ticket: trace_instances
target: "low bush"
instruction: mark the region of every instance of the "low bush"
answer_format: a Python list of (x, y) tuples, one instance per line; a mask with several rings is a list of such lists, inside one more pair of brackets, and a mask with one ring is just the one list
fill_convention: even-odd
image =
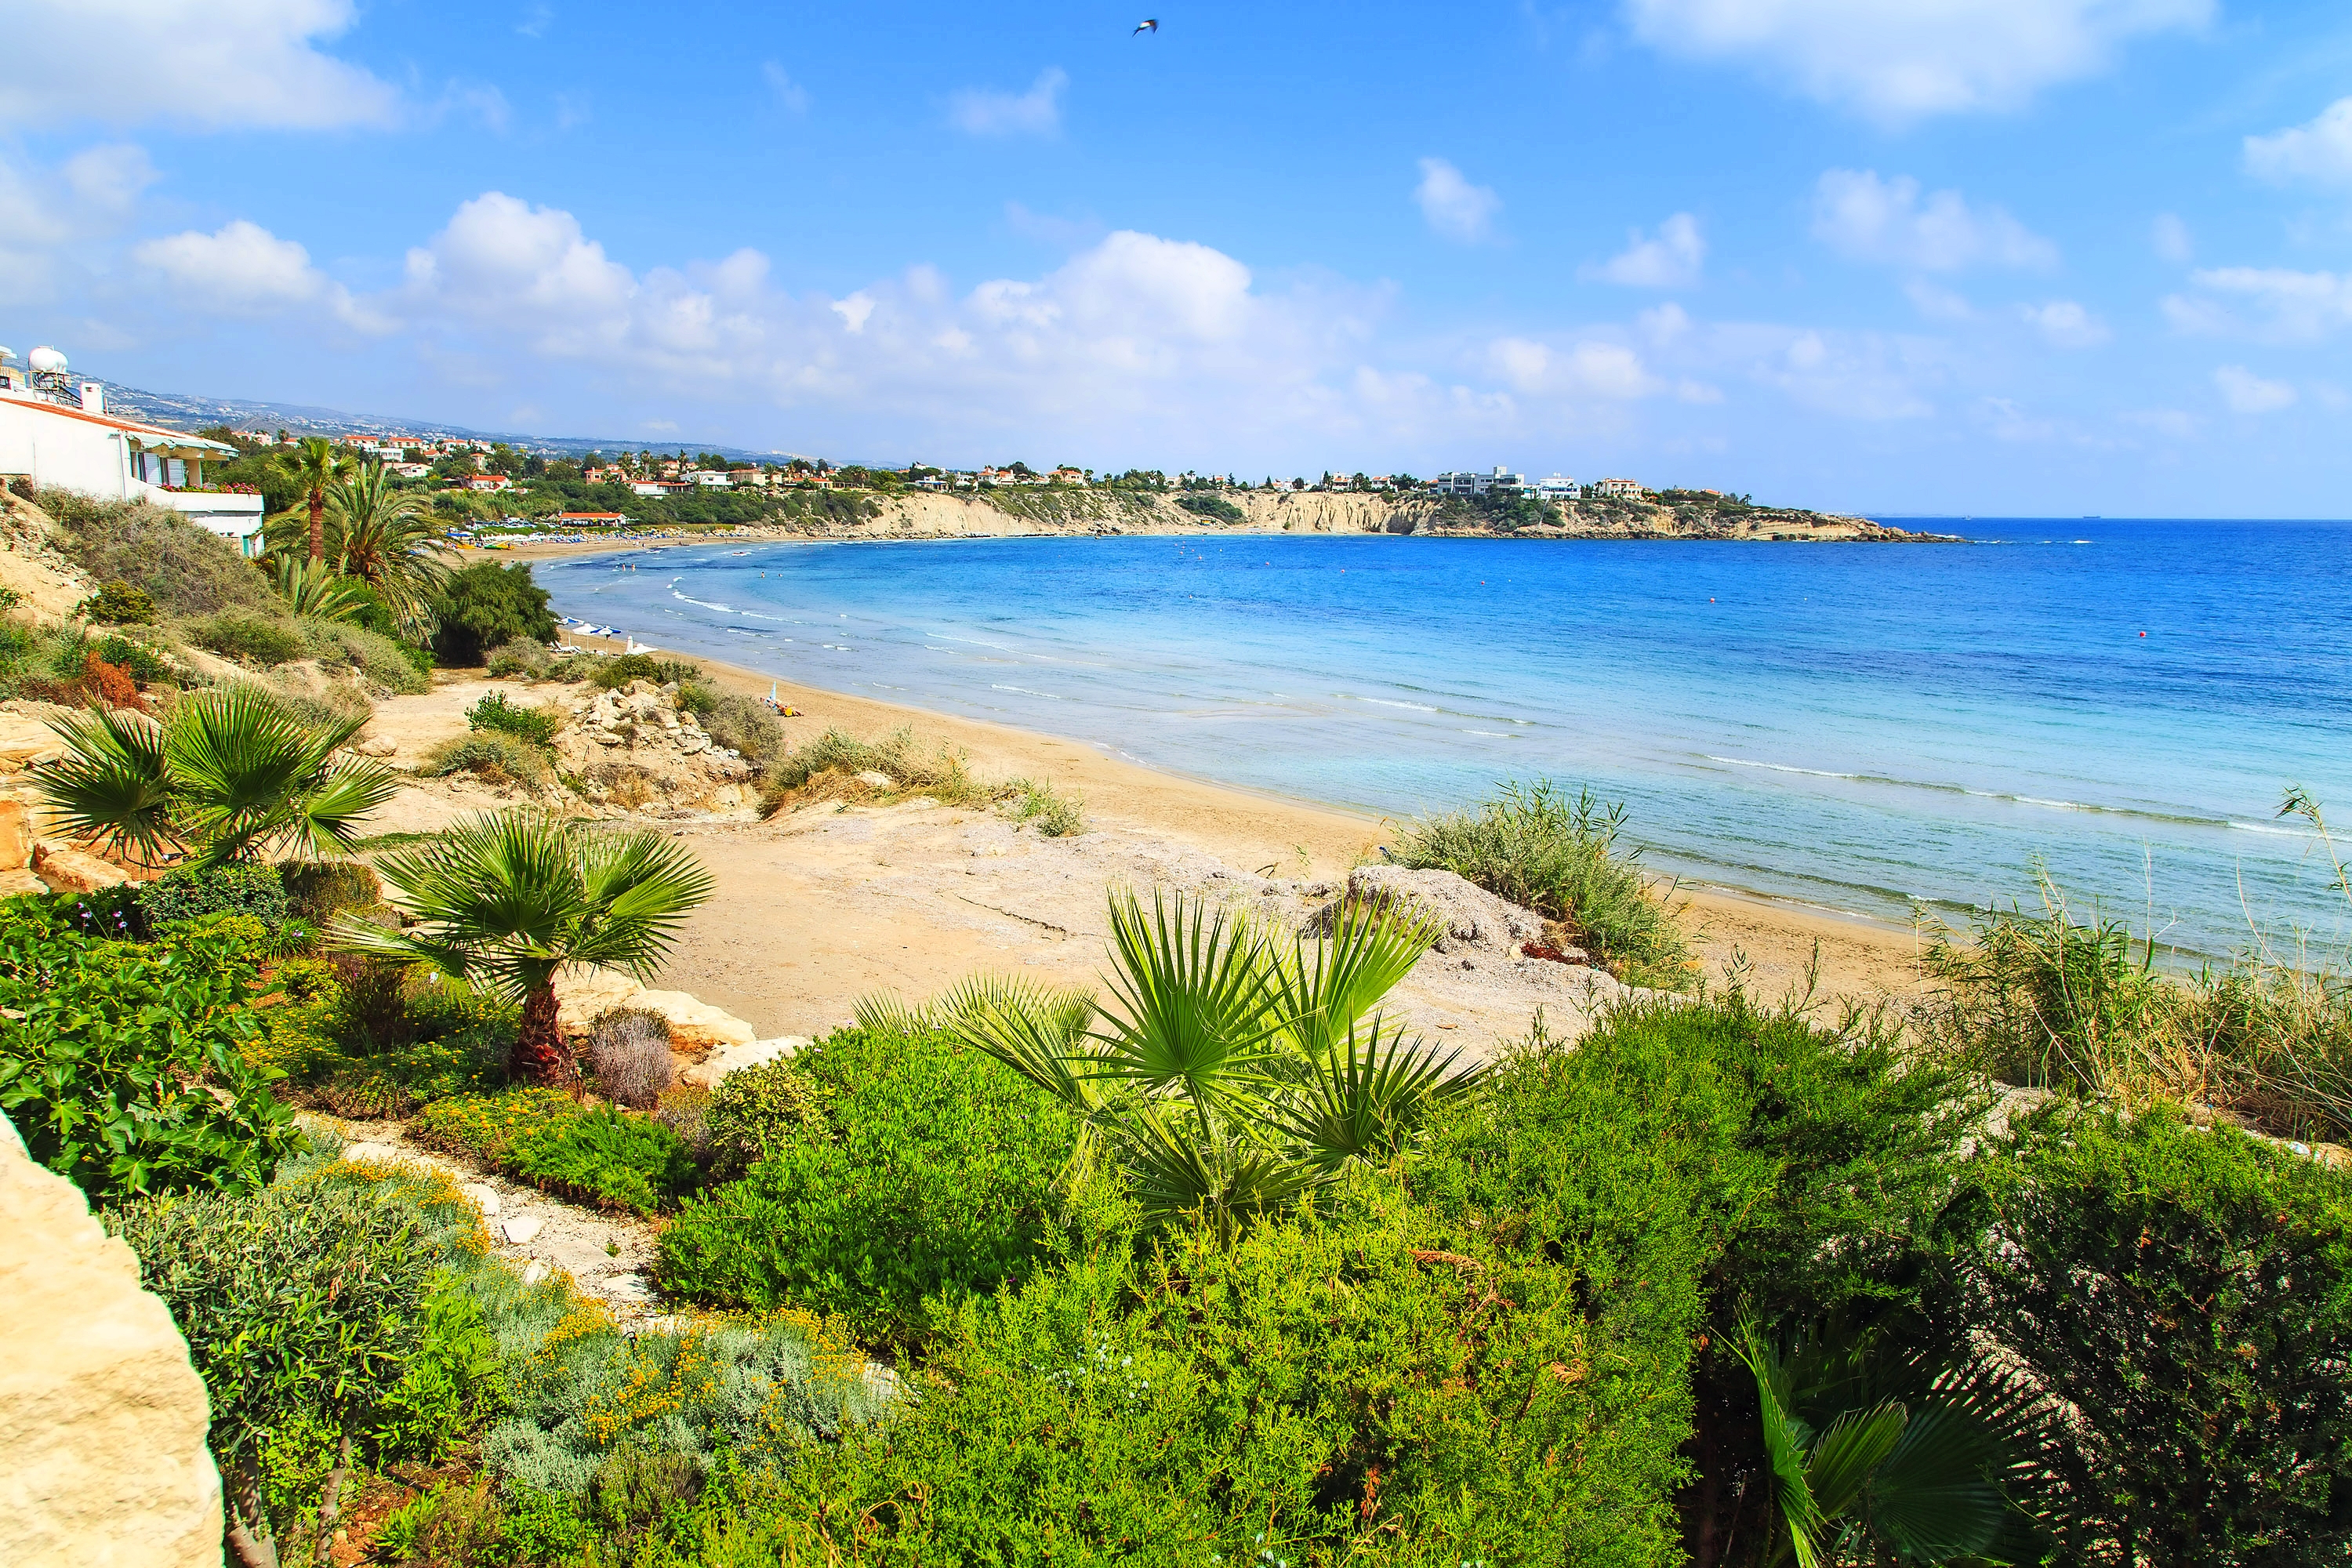
[(1183, 510), (1204, 518), (1227, 523), (1241, 523), (1247, 521), (1247, 513), (1235, 503), (1218, 496), (1188, 491), (1176, 497), (1175, 504)]
[(509, 735), (543, 748), (551, 747), (563, 724), (561, 713), (550, 708), (510, 702), (503, 692), (492, 692), (479, 699), (465, 714), (470, 731)]
[(177, 679), (179, 673), (175, 666), (147, 644), (119, 634), (110, 633), (95, 640), (91, 649), (100, 659), (124, 671), (142, 685), (158, 684)]
[(343, 911), (373, 910), (383, 905), (382, 884), (372, 868), (362, 860), (280, 861), (277, 868), (286, 896), (288, 910), (293, 917), (321, 926)]
[(271, 1440), (305, 1417), (335, 1436), (339, 1453), (312, 1534), (330, 1529), (353, 1442), (376, 1417), (423, 1343), (428, 1281), (438, 1258), (412, 1211), (371, 1194), (346, 1191), (277, 1189), (247, 1197), (191, 1193), (131, 1205), (109, 1214), (108, 1224), (140, 1259), (142, 1284), (169, 1307), (211, 1399), (209, 1444), (221, 1467), (228, 1505), (230, 1542), (242, 1563), (276, 1562), (275, 1540), (295, 1521), (271, 1518), (264, 1498), (263, 1460)]
[(486, 652), (522, 637), (544, 643), (555, 637), (556, 620), (548, 607), (549, 595), (533, 582), (529, 563), (518, 563), (505, 566), (484, 561), (456, 571), (429, 603), (436, 623), (433, 649), (443, 664), (454, 666), (479, 665)]
[(290, 916), (290, 907), (278, 868), (271, 865), (230, 864), (216, 867), (179, 868), (144, 886), (139, 893), (140, 911), (150, 929), (159, 929), (170, 922), (196, 920), (221, 913), (249, 915), (271, 926), (282, 926)]
[(763, 766), (784, 752), (786, 744), (782, 723), (763, 701), (739, 693), (722, 692), (698, 682), (681, 689), (681, 705), (689, 708), (717, 745), (734, 750), (752, 764)]
[(547, 644), (526, 637), (516, 637), (504, 642), (486, 654), (485, 662), (488, 674), (494, 678), (521, 677), (530, 679), (541, 679), (548, 675), (558, 661), (556, 654)]
[(1604, 807), (1588, 793), (1571, 801), (1546, 780), (1531, 784), (1507, 784), (1495, 797), (1470, 809), (1414, 823), (1400, 835), (1393, 858), (1405, 867), (1450, 870), (1490, 892), (1560, 921), (1594, 956), (1643, 983), (1679, 989), (1689, 984), (1690, 950), (1670, 908), (1657, 898), (1635, 862), (1638, 853), (1619, 851), (1622, 807)]
[(36, 1162), (78, 1184), (95, 1204), (192, 1187), (239, 1192), (258, 1188), (299, 1141), (289, 1110), (269, 1090), (273, 1074), (247, 1064), (239, 1048), (258, 1033), (248, 1002), (257, 971), (258, 922), (223, 921), (181, 928), (163, 942), (144, 945), (124, 940), (131, 923), (126, 908), (99, 900), (19, 898), (0, 905), (0, 1108), (14, 1121)]
[(520, 1086), (488, 1095), (451, 1097), (425, 1107), (409, 1126), (409, 1134), (416, 1142), (451, 1153), (471, 1155), (491, 1164), (504, 1164), (511, 1146), (528, 1134), (584, 1115), (585, 1108), (560, 1089)]
[(772, 816), (796, 799), (833, 792), (863, 792), (855, 775), (870, 770), (888, 777), (892, 793), (926, 794), (948, 805), (984, 805), (1009, 793), (1010, 786), (986, 786), (972, 778), (961, 754), (941, 742), (926, 751), (918, 744), (911, 728), (901, 728), (872, 742), (832, 729), (770, 765), (762, 797), (762, 814)]
[(636, 653), (610, 658), (596, 664), (590, 672), (589, 682), (605, 690), (616, 689), (635, 679), (646, 679), (657, 685), (688, 682), (701, 676), (700, 667), (689, 661), (665, 659), (649, 654)]
[(62, 526), (56, 541), (61, 552), (91, 579), (105, 584), (121, 583), (146, 594), (162, 615), (201, 617), (231, 608), (268, 609), (276, 598), (268, 579), (231, 542), (192, 522), (173, 510), (150, 504), (99, 501), (67, 490), (43, 489), (37, 503)]
[(314, 650), (323, 658), (355, 667), (372, 685), (394, 695), (417, 695), (431, 689), (429, 652), (403, 642), (394, 636), (360, 625), (312, 622)]
[(416, 771), (423, 776), (436, 777), (465, 771), (494, 785), (543, 789), (554, 780), (553, 771), (541, 748), (513, 735), (495, 731), (476, 731), (429, 748)]
[(1075, 1120), (1021, 1077), (946, 1037), (846, 1028), (802, 1052), (794, 1067), (826, 1091), (837, 1138), (796, 1140), (761, 1158), (742, 1180), (685, 1204), (661, 1237), (661, 1275), (667, 1287), (705, 1301), (763, 1310), (789, 1304), (840, 1320), (863, 1341), (918, 1348), (959, 1300), (1025, 1277), (1060, 1222), (1061, 1205), (1049, 1190), (1075, 1135)]
[(2053, 1563), (2321, 1563), (2352, 1554), (2352, 1181), (2229, 1130), (2204, 1131), (2158, 1110), (2131, 1120), (2056, 1105), (2025, 1122), (1978, 1163), (1964, 1231), (1973, 1241), (1948, 1313), (2059, 1405), (2042, 1449), (2043, 1522), (2056, 1547)]
[(107, 625), (142, 625), (152, 623), (157, 617), (157, 608), (152, 597), (144, 591), (120, 580), (104, 584), (97, 594), (86, 597), (75, 606), (76, 616)]
[(583, 1050), (600, 1090), (615, 1102), (640, 1110), (652, 1110), (671, 1084), (673, 1073), (670, 1030), (664, 1016), (646, 1010), (623, 1007), (610, 1010), (594, 1019), (588, 1029)]
[(308, 650), (304, 638), (290, 623), (247, 612), (224, 611), (188, 624), (184, 630), (191, 642), (215, 654), (267, 668), (303, 657)]
[(1075, 792), (1063, 794), (1049, 782), (1039, 782), (1024, 778), (1014, 781), (1012, 787), (1017, 792), (1005, 807), (1009, 815), (1042, 836), (1053, 838), (1084, 833), (1086, 825), (1082, 798)]
[(816, 1083), (787, 1058), (781, 1058), (729, 1073), (709, 1092), (698, 1116), (710, 1163), (717, 1173), (732, 1175), (766, 1156), (811, 1139), (830, 1139), (833, 1131), (825, 1109), (825, 1097)]
[(692, 1185), (698, 1173), (680, 1137), (655, 1120), (629, 1115), (609, 1106), (597, 1107), (522, 1135), (509, 1144), (499, 1162), (525, 1179), (575, 1198), (648, 1214), (663, 1210)]

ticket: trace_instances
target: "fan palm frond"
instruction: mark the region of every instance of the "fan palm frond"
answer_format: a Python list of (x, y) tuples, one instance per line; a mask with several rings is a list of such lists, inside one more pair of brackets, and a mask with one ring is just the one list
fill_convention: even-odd
[(1160, 1222), (1186, 1216), (1210, 1226), (1222, 1245), (1231, 1246), (1246, 1222), (1285, 1210), (1329, 1179), (1328, 1173), (1313, 1162), (1298, 1159), (1246, 1137), (1227, 1123), (1196, 1124), (1190, 1116), (1171, 1116), (1164, 1105), (1144, 1104), (1118, 1121), (1108, 1135), (1114, 1140), (1133, 1195), (1148, 1217)]
[(1094, 1072), (1156, 1093), (1172, 1089), (1187, 1095), (1205, 1120), (1212, 1101), (1242, 1089), (1261, 1068), (1281, 1030), (1277, 988), (1265, 956), (1265, 939), (1221, 910), (1212, 914), (1202, 901), (1157, 893), (1148, 916), (1133, 893), (1116, 893), (1110, 902), (1112, 970), (1107, 977), (1113, 1002), (1091, 1037), (1101, 1047)]
[(1319, 941), (1298, 937), (1293, 952), (1276, 967), (1276, 993), (1275, 1006), (1291, 1040), (1307, 1060), (1321, 1061), (1342, 1045), (1363, 1018), (1403, 978), (1443, 932), (1438, 922), (1392, 904), (1350, 898), (1341, 903), (1328, 938)]
[(1435, 1103), (1471, 1089), (1485, 1072), (1481, 1064), (1462, 1065), (1461, 1050), (1434, 1051), (1375, 1017), (1360, 1037), (1353, 1031), (1315, 1060), (1308, 1081), (1279, 1101), (1274, 1114), (1281, 1128), (1321, 1165), (1334, 1170), (1351, 1159), (1385, 1160), (1400, 1151)]
[(173, 795), (162, 724), (122, 710), (100, 709), (56, 721), (52, 728), (66, 743), (67, 755), (37, 771), (41, 792), (60, 826), (72, 837), (93, 839), (111, 852), (130, 851), (149, 863), (161, 859), (175, 837), (173, 826)]

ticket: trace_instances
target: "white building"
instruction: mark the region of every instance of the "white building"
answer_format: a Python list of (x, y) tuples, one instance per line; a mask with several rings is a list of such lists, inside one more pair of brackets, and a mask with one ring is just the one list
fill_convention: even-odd
[[(264, 501), (259, 494), (226, 492), (206, 485), (204, 466), (233, 459), (238, 453), (231, 445), (108, 415), (101, 384), (68, 377), (64, 356), (50, 349), (35, 349), (28, 361), (29, 374), (13, 371), (0, 377), (0, 477), (25, 475), (37, 485), (61, 488), (108, 500), (145, 500), (177, 510), (200, 526), (236, 542), (248, 558), (260, 552)], [(0, 349), (0, 370), (11, 355)]]
[(1612, 478), (1601, 480), (1591, 488), (1597, 495), (1612, 498), (1640, 498), (1650, 493), (1647, 489), (1637, 481), (1626, 479)]
[(1524, 477), (1499, 465), (1486, 473), (1465, 471), (1441, 473), (1431, 481), (1432, 488), (1441, 494), (1475, 497), (1486, 495), (1495, 490), (1516, 490), (1526, 489)]
[(1529, 488), (1535, 495), (1544, 501), (1555, 503), (1571, 502), (1580, 498), (1583, 489), (1572, 479), (1556, 473), (1536, 482)]

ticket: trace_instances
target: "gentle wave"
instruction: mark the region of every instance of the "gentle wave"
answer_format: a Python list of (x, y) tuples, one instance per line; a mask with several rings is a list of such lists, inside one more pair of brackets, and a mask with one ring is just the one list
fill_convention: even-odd
[(1363, 697), (1349, 693), (1334, 693), (1335, 698), (1344, 700), (1353, 700), (1396, 709), (1432, 713), (1442, 711), (1437, 708), (1422, 704), (1395, 700)]
[(1732, 766), (1906, 789), (1956, 795), (2038, 808), (2213, 828), (2245, 826), (2223, 817), (2078, 802), (2005, 792), (1984, 790), (1949, 783), (1907, 779), (1882, 774), (1832, 771), (1703, 753), (1705, 760)]
[(672, 594), (673, 597), (678, 600), (722, 614), (732, 615), (737, 613), (731, 605), (697, 599), (673, 589)]
[(1017, 686), (992, 683), (991, 689), (1015, 693), (1035, 697), (1048, 700), (1060, 701), (1065, 700), (1060, 697)]

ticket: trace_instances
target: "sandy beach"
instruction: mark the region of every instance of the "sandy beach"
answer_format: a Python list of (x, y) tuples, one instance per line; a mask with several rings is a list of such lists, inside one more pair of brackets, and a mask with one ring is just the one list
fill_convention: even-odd
[[(801, 715), (784, 721), (795, 746), (834, 727), (871, 738), (902, 727), (960, 751), (981, 779), (1035, 778), (1083, 797), (1089, 831), (1057, 840), (1019, 831), (997, 814), (914, 800), (882, 805), (825, 801), (762, 823), (750, 810), (673, 825), (718, 877), (719, 895), (696, 917), (662, 980), (748, 1019), (762, 1036), (819, 1033), (846, 1019), (858, 996), (879, 990), (927, 997), (978, 969), (1013, 971), (1055, 983), (1086, 984), (1100, 966), (1106, 888), (1184, 887), (1301, 920), (1344, 884), (1352, 867), (1377, 861), (1395, 823), (1317, 803), (1264, 795), (1143, 767), (1085, 742), (823, 689), (698, 658), (719, 683), (762, 698), (771, 690)], [(1817, 980), (1822, 998), (1907, 996), (1920, 984), (1914, 932), (1718, 889), (1684, 885), (1671, 890), (1712, 984), (1738, 972), (1755, 995), (1776, 999)], [(1417, 1024), (1479, 1051), (1524, 1033), (1538, 1005), (1554, 1028), (1573, 1028), (1589, 1007), (1618, 990), (1605, 975), (1532, 960), (1449, 959), (1432, 955), (1399, 994)], [(614, 547), (544, 545), (497, 553), (516, 558), (593, 552)], [(460, 703), (437, 692), (431, 701), (439, 723), (454, 722)], [(567, 633), (580, 646), (616, 646)]]

